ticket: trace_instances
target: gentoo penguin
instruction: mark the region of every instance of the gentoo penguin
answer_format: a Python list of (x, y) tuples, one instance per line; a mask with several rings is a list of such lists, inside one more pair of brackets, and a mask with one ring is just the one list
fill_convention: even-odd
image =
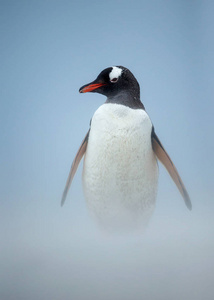
[(62, 198), (61, 205), (66, 200), (67, 193), (82, 157), (85, 155), (83, 169), (83, 189), (87, 204), (90, 210), (100, 224), (106, 229), (114, 231), (123, 230), (141, 229), (146, 225), (153, 212), (156, 200), (158, 180), (158, 169), (157, 158), (164, 165), (175, 183), (184, 199), (187, 207), (191, 210), (191, 201), (184, 185), (172, 161), (160, 141), (155, 132), (154, 127), (140, 99), (140, 87), (134, 75), (126, 68), (122, 66), (115, 66), (104, 69), (94, 81), (81, 87), (79, 93), (93, 92), (105, 95), (107, 98), (104, 104), (99, 107), (94, 114), (91, 121), (90, 128), (85, 137), (80, 147), (72, 164)]

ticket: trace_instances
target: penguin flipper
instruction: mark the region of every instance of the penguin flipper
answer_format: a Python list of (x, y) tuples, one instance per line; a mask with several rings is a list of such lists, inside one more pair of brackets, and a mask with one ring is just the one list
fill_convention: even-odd
[(62, 207), (66, 199), (67, 194), (73, 179), (76, 172), (79, 164), (86, 151), (87, 145), (90, 129), (89, 129), (84, 139), (81, 144), (75, 157), (72, 164), (67, 180), (62, 197), (61, 201), (61, 205)]
[(192, 208), (191, 200), (178, 172), (175, 166), (170, 158), (168, 154), (161, 143), (154, 130), (153, 128), (152, 135), (152, 144), (153, 150), (157, 157), (160, 161), (165, 167), (176, 185), (180, 192), (183, 198), (188, 209), (191, 210)]

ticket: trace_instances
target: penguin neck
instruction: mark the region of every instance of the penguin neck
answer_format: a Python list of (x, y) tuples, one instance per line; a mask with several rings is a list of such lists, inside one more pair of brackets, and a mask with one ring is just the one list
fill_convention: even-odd
[(133, 109), (142, 109), (144, 110), (145, 108), (143, 104), (140, 99), (139, 95), (131, 95), (133, 94), (126, 92), (128, 91), (122, 91), (116, 95), (107, 97), (106, 104), (111, 103), (123, 105), (129, 107)]

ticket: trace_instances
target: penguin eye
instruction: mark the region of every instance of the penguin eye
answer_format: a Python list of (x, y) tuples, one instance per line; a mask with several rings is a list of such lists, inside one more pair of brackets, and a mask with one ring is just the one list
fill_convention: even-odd
[(110, 82), (115, 83), (118, 81), (118, 78), (114, 78), (110, 80)]

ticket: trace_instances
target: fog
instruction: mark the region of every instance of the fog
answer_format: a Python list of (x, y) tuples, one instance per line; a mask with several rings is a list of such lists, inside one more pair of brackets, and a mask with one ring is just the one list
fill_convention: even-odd
[[(213, 181), (214, 175), (213, 106), (213, 47), (213, 1), (110, 1), (106, 2), (68, 1), (21, 1), (0, 1), (1, 43), (1, 56), (0, 163), (0, 264), (0, 300), (45, 299), (62, 300), (107, 299), (140, 299), (157, 300), (165, 299), (212, 300), (214, 292), (214, 196)], [(92, 94), (81, 95), (77, 92), (81, 86), (93, 80), (103, 69), (113, 65), (123, 65), (131, 70), (141, 85), (141, 98), (154, 125), (157, 134), (175, 164), (190, 195), (193, 207), (192, 211), (188, 210), (174, 184), (164, 168), (160, 166), (159, 185), (156, 209), (145, 231), (137, 235), (108, 234), (100, 230), (87, 212), (81, 184), (82, 162), (79, 168), (64, 206), (60, 208), (60, 200), (72, 161), (80, 144), (88, 129), (90, 120), (94, 112), (105, 100), (104, 96)]]
[[(96, 228), (91, 220), (83, 211), (73, 204), (62, 209), (58, 207), (48, 209), (43, 207), (35, 206), (31, 212), (27, 209), (13, 213), (12, 224), (5, 219), (6, 228), (0, 228), (4, 243), (1, 247), (1, 299), (105, 299), (212, 299), (213, 293), (213, 275), (214, 265), (213, 252), (214, 248), (213, 235), (213, 217), (206, 212), (185, 212), (186, 207), (180, 209), (180, 216), (176, 212), (173, 206), (165, 213), (157, 209), (146, 231), (141, 235), (109, 235)], [(73, 215), (80, 214), (78, 218)], [(174, 203), (179, 199), (173, 199)]]

